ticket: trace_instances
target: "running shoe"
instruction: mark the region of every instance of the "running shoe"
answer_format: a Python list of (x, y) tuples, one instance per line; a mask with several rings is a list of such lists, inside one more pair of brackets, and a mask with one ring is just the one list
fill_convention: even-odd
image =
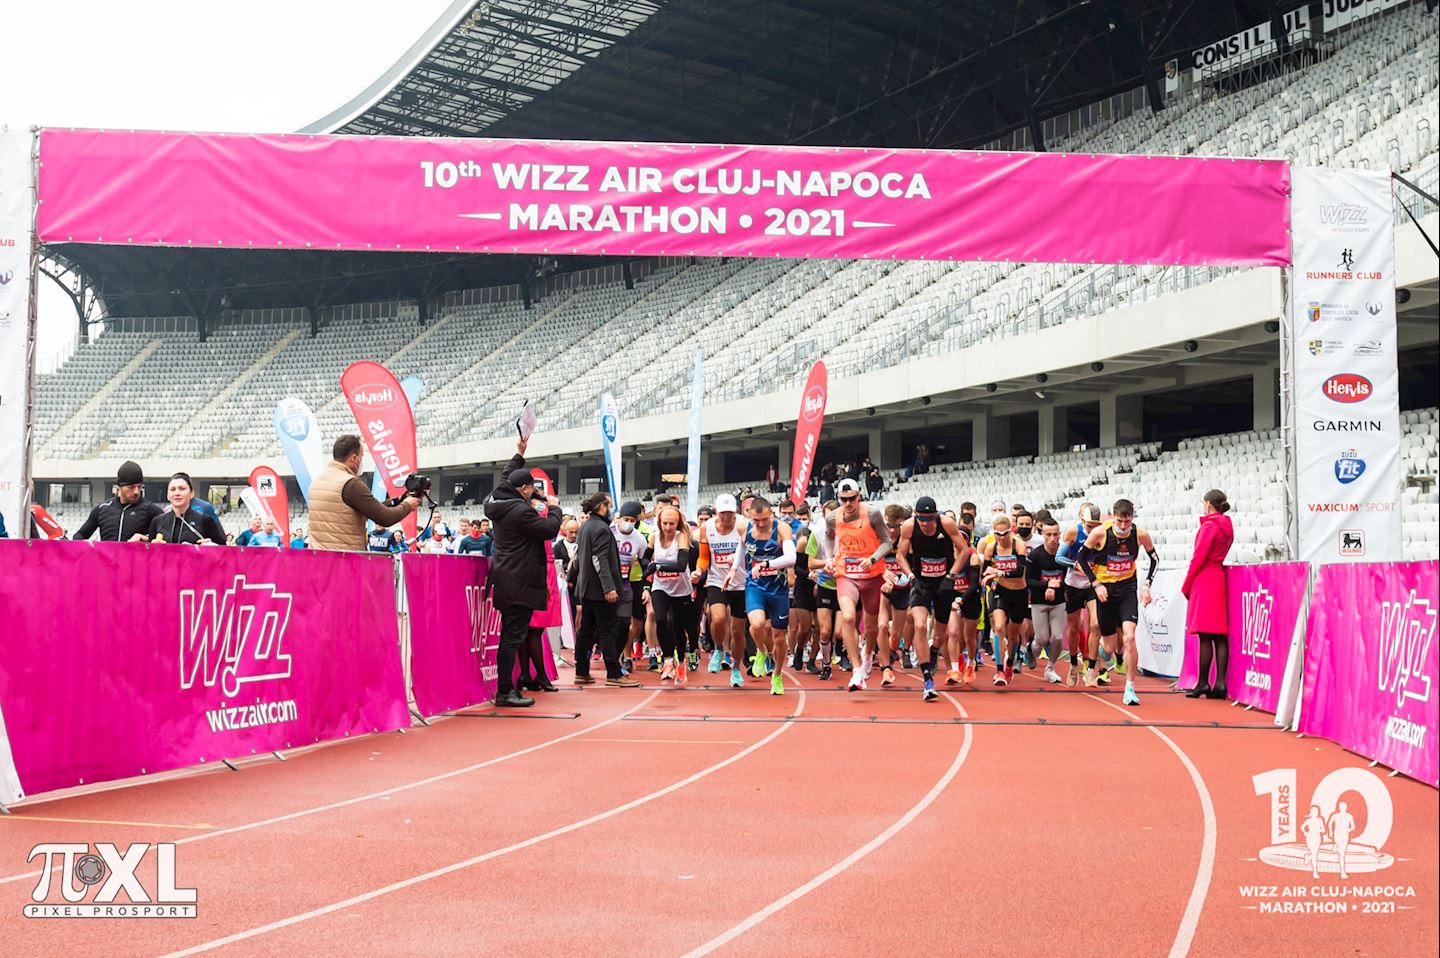
[(1121, 674), (1127, 674), (1127, 663), (1120, 654), (1115, 657), (1115, 670)]
[(1083, 673), (1084, 686), (1092, 688), (1097, 687), (1099, 680), (1096, 669), (1087, 667)]
[(1062, 679), (1056, 672), (1053, 667), (1047, 665), (1044, 675), (1046, 681), (1053, 684), (1057, 684), (1061, 683)]
[(804, 667), (803, 648), (801, 649), (796, 649), (792, 658), (792, 670), (797, 672), (802, 671)]
[(1080, 666), (1076, 663), (1072, 663), (1067, 673), (1065, 681), (1065, 686), (1072, 688), (1077, 686), (1081, 670)]
[(1007, 666), (1004, 670), (1004, 676), (1006, 680), (1006, 684), (1013, 680), (1014, 674), (1014, 668)]
[(852, 664), (850, 662), (847, 656), (841, 656), (838, 663), (842, 671), (853, 672)]
[(984, 649), (977, 649), (975, 660), (975, 665), (983, 665), (984, 661)]
[(1127, 682), (1125, 688), (1123, 698), (1123, 704), (1129, 706), (1138, 706), (1140, 702), (1139, 698), (1134, 688), (1133, 683)]
[(923, 700), (927, 702), (934, 701), (938, 696), (933, 679), (928, 677), (924, 681)]
[[(818, 675), (822, 672), (822, 667), (813, 659), (806, 664), (806, 668), (810, 673)], [(827, 663), (823, 669), (824, 672), (828, 673), (830, 667)]]
[(784, 695), (784, 687), (781, 673), (777, 672), (771, 676), (771, 695)]
[(751, 671), (752, 675), (757, 678), (763, 678), (766, 674), (766, 654), (762, 651), (758, 651), (752, 660)]
[(652, 654), (648, 656), (648, 671), (657, 671), (661, 669), (661, 666), (658, 657)]
[(673, 660), (666, 659), (661, 670), (660, 680), (663, 682), (674, 680), (675, 668)]
[(1100, 672), (1097, 677), (1097, 681), (1100, 686), (1108, 686), (1111, 684), (1112, 676), (1112, 669), (1107, 669)]
[(890, 667), (886, 667), (882, 672), (882, 687), (888, 687), (896, 682), (894, 672)]
[(687, 655), (688, 667), (690, 671), (699, 671), (699, 653), (692, 651)]
[(723, 655), (719, 649), (715, 649), (711, 654), (708, 666), (708, 672), (713, 674), (720, 672), (723, 659)]
[[(1031, 644), (1026, 644), (1023, 648), (1023, 661), (1024, 667), (1035, 668), (1035, 659)], [(1021, 660), (1017, 659), (1017, 663)]]
[(864, 679), (853, 674), (847, 685), (847, 691), (854, 692), (867, 690), (867, 685)]
[(994, 673), (993, 681), (993, 685), (997, 687), (1003, 687), (1009, 684), (1005, 672), (998, 670)]
[(674, 682), (676, 687), (681, 687), (686, 685), (688, 681), (689, 667), (686, 658), (683, 657), (678, 660), (674, 674)]
[(958, 685), (961, 681), (961, 676), (959, 670), (955, 669), (950, 669), (947, 675), (946, 682), (947, 685)]
[(1056, 659), (1056, 664), (1071, 661), (1071, 655), (1069, 650), (1063, 650)]
[(832, 669), (831, 665), (827, 663), (821, 667), (818, 674), (820, 681), (828, 681), (832, 676)]
[(968, 686), (973, 686), (975, 678), (975, 665), (972, 663), (967, 663), (964, 673), (964, 683)]
[(731, 673), (731, 688), (741, 688), (744, 684), (743, 672), (739, 669), (732, 668)]

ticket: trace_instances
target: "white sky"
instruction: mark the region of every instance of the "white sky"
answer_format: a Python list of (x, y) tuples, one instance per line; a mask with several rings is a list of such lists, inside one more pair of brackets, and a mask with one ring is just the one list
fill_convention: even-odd
[[(347, 102), (393, 64), (449, 6), (449, 0), (253, 0), (236, 4), (207, 0), (10, 0), (4, 3), (5, 57), (0, 63), (0, 125), (23, 127), (34, 125), (220, 131), (291, 132)], [(51, 280), (41, 277), (39, 361), (43, 370), (76, 332), (73, 308)]]

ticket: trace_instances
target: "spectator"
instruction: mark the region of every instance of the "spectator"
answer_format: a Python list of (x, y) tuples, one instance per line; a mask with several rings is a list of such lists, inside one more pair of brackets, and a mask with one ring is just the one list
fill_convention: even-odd
[(766, 475), (766, 483), (770, 493), (776, 493), (778, 490), (778, 470), (775, 464), (771, 463), (767, 468)]
[(227, 534), (226, 539), (226, 546), (236, 546), (236, 536), (233, 534)]
[(545, 518), (538, 515), (533, 502), (537, 494), (534, 478), (524, 467), (527, 441), (517, 441), (517, 452), (508, 465), (506, 480), (498, 485), (487, 504), (486, 511), (493, 521), (493, 558), (485, 587), (501, 617), (496, 706), (527, 707), (534, 704), (534, 700), (523, 695), (513, 686), (518, 654), (525, 644), (532, 613), (547, 608), (549, 570), (546, 565), (545, 544), (557, 535), (562, 518), (557, 498), (546, 497), (550, 512)]
[(395, 529), (391, 531), (388, 551), (393, 554), (401, 554), (407, 551), (407, 545), (402, 529)]
[(494, 543), (492, 531), (493, 527), (490, 519), (479, 520), (481, 546), (480, 547), (480, 555), (487, 557), (493, 557), (493, 543)]
[(881, 499), (884, 491), (884, 481), (879, 469), (872, 465), (868, 467), (865, 479), (870, 501), (877, 501)]
[(274, 520), (267, 517), (262, 522), (263, 527), (261, 532), (251, 536), (250, 546), (281, 548), (283, 544), (283, 539), (278, 531)]
[(302, 549), (309, 548), (305, 536), (305, 531), (303, 527), (297, 527), (292, 536), (290, 543), (290, 548), (295, 549)]
[(414, 495), (404, 497), (398, 505), (389, 505), (374, 498), (366, 484), (358, 476), (362, 455), (360, 438), (355, 435), (341, 435), (332, 447), (332, 460), (313, 481), (310, 491), (311, 546), (318, 549), (346, 551), (364, 551), (366, 547), (365, 519), (388, 528), (419, 508), (422, 500)]
[(922, 443), (917, 446), (914, 462), (913, 471), (914, 475), (921, 475), (928, 472), (930, 464), (930, 450), (926, 444)]
[(98, 530), (101, 541), (145, 541), (149, 536), (149, 530), (154, 521), (163, 511), (163, 507), (144, 499), (144, 479), (141, 467), (133, 461), (127, 461), (118, 468), (113, 497), (94, 507), (89, 516), (71, 538), (85, 541)]
[[(1233, 524), (1226, 514), (1230, 508), (1227, 497), (1221, 490), (1213, 489), (1205, 493), (1191, 562), (1181, 590), (1188, 600), (1186, 632), (1197, 634), (1199, 645), (1199, 677), (1195, 688), (1186, 693), (1188, 698), (1226, 699), (1227, 695), (1226, 671), (1228, 666), (1228, 619), (1224, 560), (1234, 541)], [(1212, 660), (1215, 667), (1215, 683), (1210, 682)]]
[(390, 529), (376, 525), (367, 535), (367, 551), (374, 553), (392, 553), (393, 536)]
[(149, 531), (151, 541), (181, 544), (205, 544), (226, 545), (226, 536), (218, 521), (211, 515), (205, 514), (193, 508), (194, 491), (192, 482), (187, 473), (176, 473), (168, 484), (167, 497), (171, 507), (170, 511), (156, 516), (152, 521)]
[(620, 666), (620, 637), (617, 630), (621, 583), (621, 573), (618, 550), (610, 525), (611, 500), (607, 494), (597, 493), (586, 500), (582, 507), (589, 517), (578, 535), (578, 568), (576, 593), (581, 605), (581, 620), (576, 639), (575, 684), (593, 684), (594, 680), (589, 674), (591, 654), (596, 644), (600, 648), (607, 670), (606, 685), (612, 687), (637, 687), (640, 682), (622, 674)]
[(469, 532), (459, 541), (456, 550), (457, 554), (465, 555), (482, 556), (488, 554), (482, 550), (489, 548), (484, 539), (482, 532), (482, 523), (478, 520), (468, 520)]
[(462, 542), (469, 537), (471, 526), (471, 520), (467, 518), (462, 518), (457, 521), (457, 527), (455, 535), (450, 539), (449, 546), (449, 551), (453, 554), (458, 554), (459, 547)]
[(257, 544), (256, 539), (262, 532), (262, 519), (258, 516), (252, 516), (248, 529), (244, 530), (236, 539), (236, 545), (242, 547), (247, 547)]
[(429, 539), (424, 541), (420, 551), (428, 555), (446, 555), (450, 551), (448, 539), (445, 537), (437, 536), (432, 534)]

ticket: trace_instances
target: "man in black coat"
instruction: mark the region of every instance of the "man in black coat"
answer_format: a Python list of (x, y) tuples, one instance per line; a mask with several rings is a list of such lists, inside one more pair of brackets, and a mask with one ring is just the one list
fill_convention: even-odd
[(582, 503), (582, 511), (588, 515), (577, 540), (577, 576), (576, 593), (581, 606), (580, 626), (576, 638), (576, 684), (590, 684), (595, 681), (589, 674), (591, 650), (598, 644), (605, 662), (607, 674), (606, 685), (610, 687), (638, 687), (639, 681), (622, 674), (620, 664), (620, 646), (622, 639), (618, 632), (618, 612), (622, 587), (618, 548), (610, 524), (611, 500), (607, 494), (597, 493)]
[(537, 493), (534, 481), (525, 465), (526, 440), (517, 441), (517, 453), (507, 466), (506, 479), (497, 486), (484, 509), (492, 524), (493, 550), (486, 588), (493, 604), (501, 616), (496, 706), (526, 707), (534, 704), (534, 700), (523, 695), (513, 686), (513, 675), (519, 651), (525, 643), (533, 612), (547, 608), (549, 571), (544, 545), (558, 534), (562, 519), (558, 500), (551, 496), (545, 500), (550, 507), (547, 517), (539, 516), (534, 503)]

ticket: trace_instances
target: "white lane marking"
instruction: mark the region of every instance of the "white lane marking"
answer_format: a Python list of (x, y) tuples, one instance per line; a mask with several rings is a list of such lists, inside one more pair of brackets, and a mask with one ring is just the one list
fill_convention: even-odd
[[(342, 808), (421, 787), (476, 771), (553, 746), (612, 724), (647, 705), (659, 694), (658, 689), (630, 708), (612, 717), (585, 728), (500, 756), (434, 776), (363, 795), (270, 818), (178, 839), (173, 844), (185, 844), (248, 831)], [(0, 885), (38, 877), (43, 873), (38, 870), (0, 878)]]
[[(317, 918), (450, 874), (478, 865), (576, 831), (619, 815), (677, 791), (734, 763), (762, 748), (793, 727), (795, 723), (785, 722), (763, 738), (729, 757), (666, 787), (589, 817), (495, 850), (360, 894), (344, 900), (171, 953), (163, 958), (180, 958), (208, 951)], [(805, 704), (805, 693), (802, 688), (792, 717), (800, 717)]]
[[(924, 797), (880, 834), (822, 873), (756, 912), (747, 918), (686, 954), (683, 958), (699, 958), (726, 944), (843, 872), (894, 837), (933, 803), (958, 774), (970, 751), (973, 739), (973, 725), (965, 723), (962, 744), (951, 765)], [(969, 717), (963, 707), (949, 692), (941, 693), (964, 719)]]

